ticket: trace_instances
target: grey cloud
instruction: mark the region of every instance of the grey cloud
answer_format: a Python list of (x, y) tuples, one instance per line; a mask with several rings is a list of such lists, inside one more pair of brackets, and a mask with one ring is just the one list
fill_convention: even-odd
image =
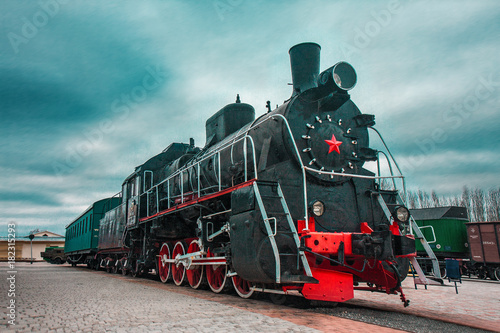
[[(0, 224), (14, 219), (27, 228), (37, 223), (60, 229), (93, 201), (118, 192), (122, 181), (138, 165), (173, 142), (186, 141), (192, 136), (203, 146), (205, 120), (240, 93), (242, 100), (255, 106), (258, 114), (265, 112), (265, 103), (269, 98), (274, 106), (290, 96), (290, 73), (287, 50), (296, 42), (315, 41), (322, 45), (322, 70), (342, 59), (352, 62), (359, 74), (359, 81), (351, 96), (363, 112), (375, 114), (379, 128), (395, 153), (403, 161), (411, 157), (422, 157), (422, 165), (409, 171), (409, 186), (434, 187), (453, 193), (464, 185), (488, 186), (498, 168), (491, 158), (498, 154), (497, 113), (499, 102), (495, 96), (485, 100), (458, 129), (444, 123), (447, 138), (429, 152), (422, 152), (417, 143), (430, 137), (441, 124), (435, 117), (472, 92), (479, 77), (499, 70), (497, 37), (500, 27), (500, 11), (495, 1), (473, 3), (400, 1), (401, 10), (362, 47), (346, 57), (339, 46), (346, 43), (355, 46), (356, 28), (365, 29), (367, 23), (377, 21), (373, 14), (387, 10), (388, 1), (364, 2), (314, 0), (307, 3), (296, 1), (245, 1), (222, 12), (212, 2), (158, 1), (113, 1), (101, 2), (73, 1), (61, 7), (57, 14), (15, 53), (6, 37), (7, 32), (21, 33), (22, 17), (30, 18), (41, 8), (38, 1), (5, 1), (0, 4), (0, 70), (3, 78), (0, 82), (0, 171), (10, 175), (0, 189), (0, 210), (11, 213), (0, 217)], [(148, 66), (159, 66), (166, 74), (163, 82), (148, 93), (147, 98), (129, 107), (126, 116), (112, 107), (114, 100), (123, 108), (122, 96), (142, 84)], [(80, 160), (59, 178), (53, 163), (65, 164), (70, 152), (87, 147)], [(103, 121), (109, 121), (113, 128), (89, 139)], [(27, 203), (36, 209), (24, 209)]]

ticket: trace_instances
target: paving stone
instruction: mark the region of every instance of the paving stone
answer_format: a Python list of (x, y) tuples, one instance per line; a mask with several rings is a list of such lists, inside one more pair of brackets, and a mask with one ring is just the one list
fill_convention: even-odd
[[(162, 290), (101, 275), (94, 272), (70, 267), (38, 264), (26, 265), (19, 264), (16, 282), (17, 325), (8, 328), (17, 332), (42, 331), (54, 331), (58, 333), (87, 331), (138, 332), (156, 332), (173, 331), (192, 332), (207, 331), (212, 328), (218, 332), (237, 332), (239, 327), (253, 331), (272, 332), (318, 332), (316, 330), (284, 320), (272, 318), (215, 302)], [(5, 296), (7, 283), (0, 283), (0, 293)], [(6, 275), (5, 270), (0, 267), (0, 275)], [(2, 318), (5, 318), (5, 307), (2, 306)]]

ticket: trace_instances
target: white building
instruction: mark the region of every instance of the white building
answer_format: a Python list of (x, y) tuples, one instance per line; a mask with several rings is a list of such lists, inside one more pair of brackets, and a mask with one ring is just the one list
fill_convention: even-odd
[[(31, 261), (31, 248), (33, 252), (33, 261), (42, 261), (41, 252), (44, 252), (46, 247), (59, 246), (64, 247), (65, 241), (65, 237), (49, 231), (37, 231), (33, 233), (34, 237), (31, 243), (29, 236), (15, 238), (15, 255), (16, 261)], [(0, 261), (7, 261), (9, 256), (8, 249), (9, 244), (7, 237), (0, 237)]]

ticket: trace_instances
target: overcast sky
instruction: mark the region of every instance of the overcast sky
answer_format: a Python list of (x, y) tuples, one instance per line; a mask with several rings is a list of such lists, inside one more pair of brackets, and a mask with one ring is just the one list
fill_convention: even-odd
[(257, 115), (264, 113), (267, 99), (275, 106), (291, 95), (288, 49), (297, 43), (311, 41), (321, 44), (321, 70), (341, 60), (349, 61), (358, 72), (358, 84), (350, 93), (362, 112), (376, 115), (377, 125), (402, 167), (410, 187), (437, 191), (439, 195), (459, 193), (464, 185), (486, 189), (499, 186), (500, 120), (500, 3), (496, 1), (260, 1), (240, 0), (194, 1), (70, 1), (66, 0), (0, 1), (0, 175), (0, 234), (5, 236), (7, 222), (16, 222), (20, 236), (37, 227), (64, 234), (64, 226), (95, 201), (118, 192), (123, 180), (134, 168), (173, 142), (186, 142), (193, 136), (198, 146), (205, 145), (205, 120), (240, 94), (242, 101), (254, 105)]

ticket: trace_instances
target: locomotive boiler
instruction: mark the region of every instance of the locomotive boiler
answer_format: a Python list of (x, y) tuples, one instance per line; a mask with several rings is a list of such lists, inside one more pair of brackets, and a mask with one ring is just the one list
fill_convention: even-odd
[[(349, 63), (339, 62), (320, 73), (320, 46), (314, 43), (302, 43), (290, 48), (293, 89), (292, 96), (273, 111), (268, 101), (268, 112), (256, 118), (254, 107), (239, 101), (225, 106), (206, 121), (206, 143), (204, 147), (196, 147), (193, 140), (188, 143), (173, 143), (162, 152), (141, 165), (124, 181), (121, 193), (123, 204), (108, 212), (101, 222), (98, 252), (93, 259), (93, 265), (136, 275), (155, 270), (163, 283), (172, 280), (177, 286), (186, 282), (195, 289), (207, 284), (214, 292), (221, 292), (231, 280), (236, 291), (241, 297), (250, 297), (255, 291), (276, 294), (297, 294), (309, 299), (339, 302), (351, 299), (355, 289), (399, 293), (407, 306), (400, 284), (407, 273), (410, 259), (415, 257), (415, 238), (409, 234), (409, 214), (396, 188), (382, 189), (379, 183), (384, 177), (367, 169), (364, 165), (368, 162), (378, 165), (381, 152), (370, 148), (369, 131), (375, 124), (374, 116), (362, 113), (352, 101), (349, 92), (357, 83), (356, 72)], [(387, 179), (394, 180), (401, 176), (389, 175)]]

